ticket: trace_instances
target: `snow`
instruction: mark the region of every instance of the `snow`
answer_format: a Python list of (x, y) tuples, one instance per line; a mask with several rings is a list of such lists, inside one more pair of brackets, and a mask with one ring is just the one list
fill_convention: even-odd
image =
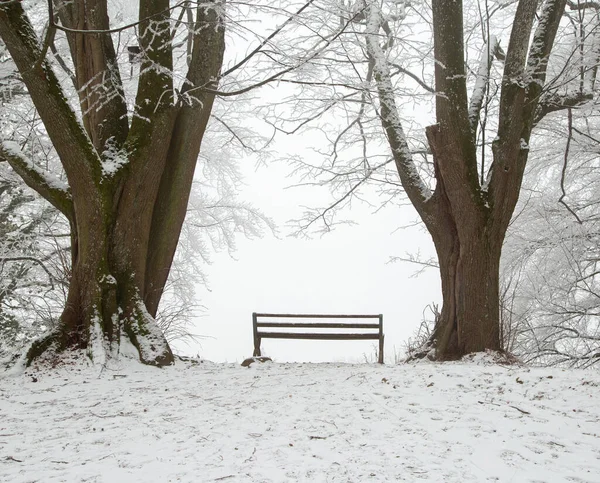
[(106, 349), (104, 343), (103, 331), (101, 327), (101, 319), (97, 313), (92, 320), (91, 337), (88, 355), (95, 365), (105, 365), (107, 360)]
[[(139, 299), (136, 305), (139, 315), (144, 320), (143, 331), (137, 330), (137, 323), (133, 319), (132, 326), (142, 359), (146, 361), (153, 361), (165, 355), (168, 351), (163, 333), (153, 317), (149, 313), (144, 303)], [(122, 337), (120, 346), (128, 341), (129, 337)]]
[(597, 482), (600, 471), (600, 408), (597, 403), (600, 374), (593, 372), (489, 364), (489, 358), (478, 356), (467, 362), (439, 364), (423, 363), (412, 365), (254, 363), (248, 368), (233, 364), (187, 361), (162, 369), (147, 367), (122, 359), (102, 368), (84, 364), (85, 357), (59, 367), (2, 377), (0, 385), (0, 481), (185, 482), (389, 482), (393, 481), (444, 482)]
[(101, 284), (113, 285), (117, 285), (117, 282), (114, 276), (109, 274), (102, 277), (100, 281)]
[(468, 116), (472, 126), (472, 128), (476, 128), (475, 123), (478, 122), (480, 109), (481, 109), (487, 89), (494, 49), (498, 48), (498, 41), (496, 37), (491, 35), (488, 42), (483, 46), (481, 54), (480, 61), (473, 91), (473, 94), (470, 103)]
[(128, 159), (126, 153), (122, 150), (120, 150), (115, 147), (114, 140), (111, 138), (107, 143), (107, 147), (102, 154), (101, 164), (103, 177), (108, 178), (112, 177), (124, 166), (128, 164)]

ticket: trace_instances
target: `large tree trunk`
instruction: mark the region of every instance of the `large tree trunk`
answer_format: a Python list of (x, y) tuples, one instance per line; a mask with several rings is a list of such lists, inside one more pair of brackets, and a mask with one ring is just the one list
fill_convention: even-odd
[(136, 237), (113, 237), (117, 216), (110, 212), (103, 212), (101, 203), (89, 203), (97, 209), (77, 211), (80, 229), (72, 226), (72, 272), (66, 305), (56, 328), (47, 336), (33, 345), (27, 356), (27, 364), (46, 351), (57, 353), (74, 348), (87, 349), (90, 357), (100, 361), (118, 353), (123, 343), (129, 342), (138, 350), (141, 361), (147, 364), (161, 366), (173, 363), (173, 355), (167, 342), (152, 316), (147, 312), (142, 296), (144, 290), (143, 277), (136, 277), (132, 267), (144, 266), (147, 258), (147, 243), (140, 243), (140, 238), (147, 239), (150, 233), (150, 221), (145, 222), (145, 230)]
[(491, 247), (487, 240), (478, 240), (474, 243), (461, 244), (457, 237), (448, 237), (443, 241), (437, 240), (436, 246), (440, 269), (443, 303), (441, 312), (436, 321), (432, 341), (436, 349), (436, 359), (451, 360), (460, 358), (465, 354), (485, 350), (502, 350), (499, 331), (499, 250)]
[(499, 332), (499, 265), (502, 242), (490, 228), (494, 223), (493, 212), (480, 200), (463, 200), (454, 209), (447, 192), (447, 186), (453, 182), (445, 180), (441, 163), (453, 165), (457, 161), (448, 159), (450, 148), (446, 145), (440, 154), (438, 125), (428, 128), (428, 134), (433, 153), (437, 186), (429, 201), (428, 210), (423, 218), (433, 240), (439, 263), (442, 294), (442, 309), (436, 319), (431, 339), (419, 356), (431, 355), (431, 347), (435, 348), (435, 358), (441, 360), (455, 360), (468, 353), (486, 350), (502, 350)]
[(439, 261), (443, 301), (442, 310), (435, 327), (431, 342), (436, 347), (436, 358), (441, 360), (456, 359), (468, 353), (486, 350), (502, 351), (499, 327), (499, 269), (501, 249), (505, 230), (500, 233), (493, 229), (497, 224), (498, 214), (489, 204), (486, 194), (480, 190), (476, 175), (468, 166), (472, 164), (462, 162), (464, 151), (456, 133), (445, 124), (427, 127), (427, 135), (433, 156), (437, 183), (435, 195), (431, 198), (434, 217), (427, 217), (425, 222), (434, 242)]

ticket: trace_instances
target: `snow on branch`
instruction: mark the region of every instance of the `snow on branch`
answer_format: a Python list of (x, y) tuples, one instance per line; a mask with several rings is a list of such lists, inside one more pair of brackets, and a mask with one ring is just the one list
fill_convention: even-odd
[(472, 96), (470, 102), (468, 113), (469, 120), (472, 132), (475, 133), (480, 116), (480, 113), (488, 86), (490, 73), (492, 62), (494, 57), (501, 60), (505, 57), (498, 40), (496, 36), (491, 35), (488, 41), (483, 47)]
[[(194, 87), (186, 91), (187, 95), (198, 91), (207, 93), (222, 97), (238, 96), (261, 87), (275, 81), (281, 81), (285, 75), (304, 66), (309, 64), (320, 56), (340, 37), (348, 31), (348, 27), (356, 20), (359, 14), (357, 13), (344, 23), (339, 29), (328, 36), (318, 38), (311, 47), (306, 49), (307, 55), (298, 59), (296, 63), (277, 71), (271, 75), (261, 80), (244, 87), (235, 90), (225, 91), (208, 87), (208, 84)], [(229, 69), (226, 73), (230, 73)], [(220, 78), (224, 77), (221, 74)]]
[(529, 83), (528, 90), (533, 90), (532, 94), (537, 98), (545, 82), (547, 69), (548, 59), (553, 46), (558, 27), (565, 8), (566, 0), (549, 0), (545, 3), (540, 15), (538, 23), (529, 52), (527, 63), (527, 74), (526, 81)]
[(409, 197), (416, 207), (423, 207), (425, 202), (432, 197), (431, 190), (426, 186), (418, 172), (409, 149), (396, 104), (388, 61), (384, 49), (379, 45), (382, 15), (375, 2), (370, 2), (366, 11), (366, 43), (369, 60), (373, 67), (373, 76), (376, 83), (380, 106), (380, 116), (382, 125), (387, 135), (389, 144), (393, 154), (403, 186)]
[[(33, 103), (59, 156), (69, 179), (76, 179), (83, 185), (90, 185), (89, 181), (93, 178), (92, 169), (101, 162), (86, 133), (69, 103), (58, 79), (49, 63), (44, 60), (40, 65), (38, 61), (41, 57), (40, 43), (32, 24), (21, 3), (1, 3), (0, 14), (0, 28), (2, 39), (19, 71)], [(25, 169), (26, 165), (21, 163), (25, 173), (31, 174), (29, 181), (47, 194), (51, 192), (36, 180), (35, 173)], [(67, 217), (72, 210), (70, 199), (67, 206), (59, 208)], [(55, 192), (57, 196), (49, 196), (56, 202), (65, 197)], [(10, 156), (16, 161), (16, 157)]]
[[(533, 39), (529, 48), (529, 39), (536, 11), (536, 2), (521, 0), (518, 5), (506, 57), (499, 119), (498, 138), (528, 139), (531, 133), (540, 99), (546, 80), (548, 60), (552, 49), (560, 21), (566, 5), (566, 0), (547, 0), (544, 4), (538, 20)], [(522, 119), (527, 127), (520, 133), (512, 132), (515, 128), (516, 119)], [(521, 97), (524, 89), (526, 98), (524, 103)]]
[(521, 0), (518, 4), (507, 50), (502, 83), (502, 92), (500, 104), (498, 137), (502, 138), (505, 133), (509, 131), (515, 116), (514, 108), (518, 105), (517, 93), (522, 89), (522, 85), (527, 54), (527, 50), (536, 10), (536, 2)]
[(585, 2), (581, 1), (576, 1), (568, 0), (567, 3), (571, 11), (572, 10), (581, 10), (590, 9), (600, 10), (600, 2), (590, 1)]
[(540, 122), (547, 114), (558, 111), (580, 106), (585, 103), (593, 99), (593, 93), (591, 92), (580, 91), (573, 93), (559, 94), (551, 92), (548, 92), (541, 97), (535, 117), (534, 121), (534, 125)]
[(52, 174), (41, 169), (37, 166), (26, 156), (22, 152), (18, 144), (13, 141), (2, 141), (0, 144), (0, 162), (8, 162), (14, 170), (24, 181), (28, 186), (34, 190), (49, 202), (70, 220), (72, 219), (73, 207), (69, 186)]
[(46, 266), (43, 261), (35, 257), (29, 256), (15, 256), (17, 257), (9, 256), (0, 256), (0, 273), (2, 268), (6, 262), (14, 262), (29, 261), (34, 263), (40, 266), (47, 275), (50, 283), (51, 289), (54, 290), (54, 281), (60, 281), (56, 279), (56, 278)]

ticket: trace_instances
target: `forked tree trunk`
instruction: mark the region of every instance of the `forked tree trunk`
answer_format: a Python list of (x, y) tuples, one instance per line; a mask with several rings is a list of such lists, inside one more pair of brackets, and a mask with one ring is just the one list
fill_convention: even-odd
[[(489, 350), (501, 351), (499, 292), (499, 273), (501, 249), (506, 229), (498, 231), (498, 221), (505, 218), (491, 206), (485, 193), (469, 189), (468, 182), (476, 183), (467, 169), (463, 178), (457, 176), (461, 153), (455, 139), (449, 140), (444, 126), (436, 125), (427, 128), (427, 135), (433, 156), (437, 184), (430, 215), (425, 217), (425, 223), (433, 239), (439, 261), (442, 293), (442, 310), (435, 323), (434, 331), (430, 343), (435, 346), (437, 359), (446, 360), (457, 359), (468, 353)], [(463, 189), (464, 196), (456, 195), (457, 187)], [(456, 191), (449, 195), (450, 188)]]
[(0, 161), (8, 161), (26, 182), (66, 216), (71, 226), (72, 274), (65, 308), (57, 326), (47, 337), (33, 344), (27, 355), (28, 364), (47, 351), (59, 352), (71, 348), (88, 348), (91, 356), (118, 352), (121, 344), (128, 340), (136, 347), (143, 363), (160, 366), (173, 363), (173, 354), (154, 318), (169, 272), (185, 216), (195, 165), (212, 106), (224, 52), (223, 1), (211, 0), (196, 5), (195, 24), (190, 26), (192, 51), (185, 82), (176, 90), (173, 84), (173, 59), (169, 0), (140, 0), (138, 38), (142, 52), (135, 111), (130, 124), (111, 34), (106, 0), (52, 0), (65, 29), (76, 73), (75, 81), (80, 97), (82, 125), (75, 116), (50, 65), (44, 60), (41, 45), (20, 2), (0, 3), (0, 34), (20, 72), (63, 166), (69, 186), (68, 192), (57, 188), (16, 147), (0, 143)]
[[(127, 340), (136, 348), (143, 363), (160, 366), (171, 364), (174, 357), (167, 342), (152, 316), (148, 312), (143, 301), (143, 273), (138, 277), (135, 272), (146, 265), (148, 240), (150, 233), (150, 218), (137, 224), (139, 232), (136, 237), (114, 237), (116, 223), (119, 218), (112, 210), (106, 210), (97, 194), (89, 193), (89, 199), (99, 201), (88, 203), (94, 208), (90, 210), (74, 208), (80, 225), (72, 226), (72, 271), (66, 304), (58, 325), (48, 336), (34, 344), (27, 355), (27, 362), (31, 363), (36, 357), (49, 350), (55, 353), (72, 348), (88, 348), (90, 357), (103, 359), (107, 355), (118, 353), (123, 343)], [(123, 211), (128, 207), (125, 203), (115, 209)]]
[[(464, 59), (463, 9), (461, 0), (432, 0), (435, 67), (436, 105), (436, 124), (427, 128), (427, 136), (433, 157), (436, 185), (433, 191), (425, 185), (412, 158), (402, 127), (385, 50), (379, 35), (383, 16), (377, 1), (365, 0), (367, 27), (366, 45), (380, 103), (380, 116), (404, 190), (432, 236), (439, 260), (443, 300), (443, 306), (429, 343), (417, 356), (433, 355), (437, 360), (457, 359), (468, 353), (489, 350), (502, 350), (500, 335), (499, 268), (502, 244), (517, 201), (529, 150), (528, 145), (546, 75), (546, 65), (567, 0), (544, 0), (536, 29), (530, 44), (538, 2), (531, 0), (519, 0), (506, 56), (499, 109), (498, 132), (492, 146), (493, 160), (486, 182), (480, 182), (478, 172), (476, 126), (471, 121), (479, 118), (479, 112), (469, 112), (469, 107), (479, 110), (482, 103), (468, 101)], [(488, 76), (488, 67), (478, 70), (484, 76)], [(488, 83), (483, 77), (479, 82)]]
[[(430, 200), (432, 211), (423, 218), (433, 240), (439, 264), (442, 296), (442, 309), (436, 319), (431, 339), (418, 356), (425, 356), (435, 347), (435, 358), (441, 360), (455, 360), (468, 353), (486, 349), (498, 351), (502, 350), (499, 328), (499, 264), (502, 241), (494, 238), (492, 211), (477, 201), (470, 209), (484, 210), (480, 217), (473, 216), (471, 210), (464, 206), (457, 210), (453, 209), (446, 192), (446, 184), (439, 163), (444, 162), (434, 153), (438, 185)], [(436, 143), (434, 133), (438, 128), (429, 128), (430, 143)]]

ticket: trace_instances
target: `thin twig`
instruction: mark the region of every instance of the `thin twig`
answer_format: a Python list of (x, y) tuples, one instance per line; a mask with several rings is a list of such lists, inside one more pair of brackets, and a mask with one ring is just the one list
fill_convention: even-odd
[[(156, 17), (159, 17), (167, 13), (180, 7), (184, 7), (190, 0), (185, 0), (161, 11), (155, 13), (138, 21), (119, 27), (111, 29), (75, 29), (54, 23), (52, 19), (51, 22), (54, 28), (68, 33), (89, 34), (105, 34), (118, 33), (137, 26)], [(47, 0), (50, 4), (52, 0)]]
[(248, 61), (256, 54), (270, 41), (284, 29), (292, 20), (296, 18), (307, 8), (316, 0), (310, 0), (302, 6), (295, 14), (289, 17), (277, 28), (267, 37), (251, 52), (243, 59), (220, 75), (222, 79), (224, 77), (236, 70)]

